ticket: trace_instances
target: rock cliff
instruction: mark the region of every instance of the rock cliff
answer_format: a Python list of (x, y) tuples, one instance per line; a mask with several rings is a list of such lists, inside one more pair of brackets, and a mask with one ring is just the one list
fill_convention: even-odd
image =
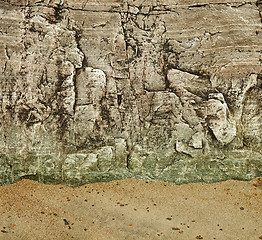
[(74, 186), (85, 183), (132, 177), (162, 180), (180, 183), (203, 181), (210, 182), (232, 179), (245, 180), (262, 175), (262, 1), (258, 0), (64, 0), (1, 0), (0, 5), (0, 149), (0, 184), (10, 184), (22, 178), (28, 178), (48, 183), (63, 183)]

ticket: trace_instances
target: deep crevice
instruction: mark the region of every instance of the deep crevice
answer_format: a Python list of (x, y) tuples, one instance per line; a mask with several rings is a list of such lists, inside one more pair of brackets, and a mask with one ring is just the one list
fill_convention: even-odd
[(193, 5), (189, 5), (188, 8), (198, 8), (205, 7), (209, 5), (209, 3), (205, 3), (207, 4), (199, 4)]
[(78, 97), (77, 80), (78, 76), (80, 75), (82, 70), (86, 67), (88, 66), (88, 64), (86, 56), (81, 48), (80, 43), (82, 36), (82, 30), (78, 29), (73, 27), (73, 31), (75, 32), (75, 39), (77, 46), (77, 47), (83, 54), (84, 57), (82, 61), (82, 66), (78, 68), (75, 68), (75, 73), (73, 81), (74, 81), (75, 100), (74, 103), (73, 108), (74, 116), (76, 112), (77, 101)]

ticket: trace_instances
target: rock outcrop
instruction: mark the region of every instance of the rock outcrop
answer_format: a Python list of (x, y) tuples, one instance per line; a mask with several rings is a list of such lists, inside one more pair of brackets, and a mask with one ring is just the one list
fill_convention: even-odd
[(24, 177), (48, 183), (63, 183), (74, 186), (88, 182), (105, 181), (130, 177), (154, 179), (181, 183), (203, 181), (210, 182), (232, 179), (245, 180), (262, 175), (262, 2), (258, 0), (120, 0), (4, 0), (0, 2), (0, 142), (0, 184), (10, 184)]

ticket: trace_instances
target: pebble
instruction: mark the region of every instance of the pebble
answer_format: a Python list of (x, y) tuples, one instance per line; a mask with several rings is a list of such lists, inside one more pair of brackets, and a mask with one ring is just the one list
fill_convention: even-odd
[(200, 235), (196, 236), (196, 239), (202, 239), (204, 238)]
[(69, 226), (69, 222), (65, 219), (63, 219), (65, 223), (65, 225), (67, 225), (70, 230), (72, 228)]
[(173, 226), (172, 230), (180, 230), (180, 228), (174, 227)]
[(69, 225), (69, 222), (65, 219), (63, 219), (65, 223), (65, 225)]

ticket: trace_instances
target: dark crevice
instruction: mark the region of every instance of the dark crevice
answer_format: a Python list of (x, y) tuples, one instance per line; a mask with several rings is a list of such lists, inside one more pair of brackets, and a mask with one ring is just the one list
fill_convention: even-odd
[[(120, 12), (122, 30), (124, 37), (125, 46), (125, 50), (127, 65), (128, 69), (127, 69), (129, 77), (130, 75), (130, 63), (136, 60), (134, 59), (142, 56), (142, 53), (138, 46), (139, 44), (138, 40), (134, 38), (130, 35), (130, 30), (128, 30), (128, 22), (130, 21), (128, 13)], [(127, 151), (128, 153), (126, 159), (126, 168), (128, 169), (130, 168), (131, 154), (133, 150), (133, 146), (131, 142), (127, 140), (126, 143), (127, 147)], [(133, 87), (132, 83), (130, 83), (130, 91), (132, 92), (133, 96), (136, 96), (136, 92), (134, 88)], [(135, 57), (129, 55), (128, 50), (130, 47), (134, 53)], [(135, 46), (131, 44), (130, 45), (130, 40), (131, 36), (135, 42)], [(120, 96), (118, 96), (118, 103), (121, 103), (123, 99), (122, 100), (122, 96), (120, 102)], [(129, 134), (129, 139), (132, 138), (132, 130)], [(130, 107), (129, 110), (132, 111), (132, 107)]]
[(167, 76), (168, 75), (168, 71), (170, 68), (170, 64), (168, 62), (168, 58), (169, 48), (170, 48), (168, 40), (167, 39), (163, 45), (163, 59), (164, 61), (163, 72), (165, 83), (165, 88), (168, 89), (170, 88), (170, 83)]
[(10, 56), (8, 51), (8, 47), (6, 45), (4, 48), (6, 57), (9, 61), (10, 60)]
[(20, 180), (25, 179), (36, 181), (39, 181), (40, 177), (40, 175), (38, 174), (32, 174), (28, 175), (25, 175), (20, 177)]
[(77, 101), (78, 97), (77, 80), (78, 77), (81, 73), (82, 69), (83, 69), (88, 66), (88, 64), (86, 56), (81, 48), (80, 43), (82, 36), (82, 30), (72, 27), (75, 32), (75, 39), (77, 46), (78, 49), (83, 53), (84, 57), (82, 62), (82, 66), (79, 68), (75, 68), (75, 73), (73, 81), (74, 81), (75, 100), (74, 103), (73, 108), (74, 116), (76, 112)]
[(210, 76), (208, 74), (201, 70), (200, 71), (196, 71), (189, 69), (182, 68), (180, 67), (176, 67), (175, 69), (183, 72), (198, 76), (204, 79), (210, 79)]
[(205, 3), (207, 4), (199, 4), (193, 5), (189, 5), (188, 8), (198, 8), (205, 7), (209, 5), (209, 3)]
[(121, 105), (122, 101), (122, 94), (117, 94), (117, 100), (119, 107)]
[(55, 12), (54, 15), (54, 16), (57, 21), (61, 21), (63, 17), (61, 15), (63, 8), (60, 6), (56, 7), (54, 7)]
[(130, 166), (130, 164), (131, 152), (129, 151), (127, 156), (126, 159), (126, 166), (128, 170)]
[(260, 74), (258, 74), (257, 79), (257, 83), (259, 84), (257, 84), (259, 89), (260, 87), (262, 90), (262, 73)]
[[(62, 6), (64, 5), (59, 5), (52, 7), (53, 6), (48, 6), (49, 8), (53, 8), (54, 10), (54, 15), (53, 13), (52, 18), (48, 18), (47, 21), (51, 24), (55, 24), (61, 22), (64, 18), (65, 7)], [(45, 7), (44, 5), (43, 7)]]
[(167, 93), (171, 92), (171, 90), (170, 92), (168, 88), (168, 90), (164, 90), (158, 89), (160, 90), (156, 89), (152, 90), (150, 89), (144, 88), (144, 91), (154, 93), (160, 92), (164, 93), (162, 92)]
[(74, 115), (76, 114), (76, 110), (78, 95), (77, 81), (77, 77), (78, 77), (80, 73), (80, 69), (76, 69), (76, 70), (73, 80), (74, 86), (75, 98), (73, 106), (73, 111)]

